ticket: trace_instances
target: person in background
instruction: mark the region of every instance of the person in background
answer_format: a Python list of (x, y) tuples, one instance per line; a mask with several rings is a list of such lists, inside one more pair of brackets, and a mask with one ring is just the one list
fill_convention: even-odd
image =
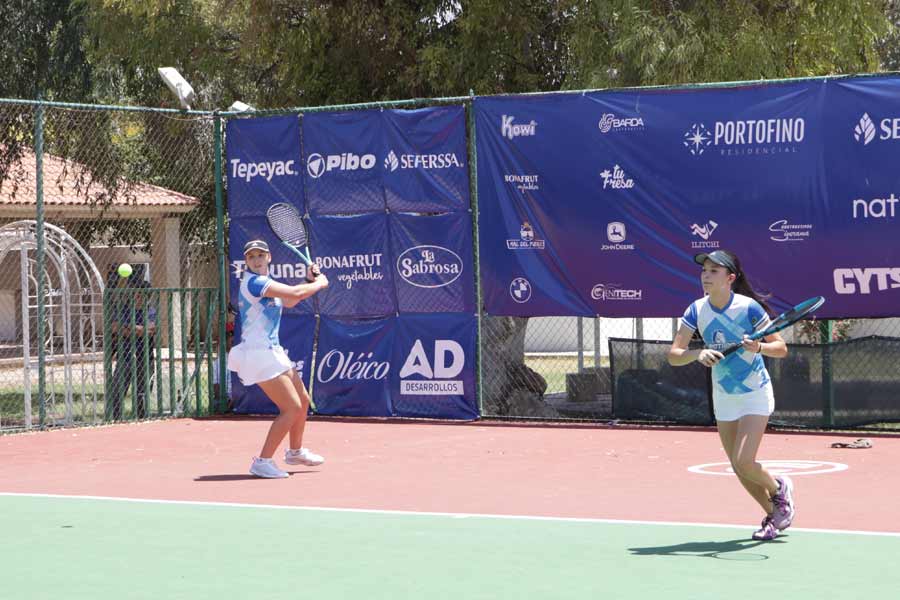
[(121, 420), (123, 412), (123, 401), (134, 382), (134, 418), (147, 418), (147, 390), (154, 371), (154, 353), (157, 322), (157, 312), (149, 292), (150, 284), (133, 276), (126, 278), (120, 278), (117, 288), (128, 289), (129, 293), (118, 295), (113, 305), (110, 324), (115, 346), (116, 361), (112, 377), (110, 409), (110, 417), (114, 420)]
[[(218, 358), (213, 361), (212, 381), (213, 385), (214, 397), (219, 399), (220, 393), (220, 383), (219, 362)], [(225, 326), (225, 348), (226, 352), (230, 351), (233, 345), (234, 331), (235, 327), (233, 321), (229, 320)], [(228, 412), (233, 411), (232, 388), (230, 371), (226, 371), (225, 380), (225, 393), (227, 401), (227, 408)]]

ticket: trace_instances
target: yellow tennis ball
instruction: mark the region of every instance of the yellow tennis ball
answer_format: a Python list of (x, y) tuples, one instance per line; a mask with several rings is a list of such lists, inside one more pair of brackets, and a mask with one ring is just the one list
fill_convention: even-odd
[(119, 266), (117, 271), (120, 277), (127, 278), (132, 274), (133, 270), (132, 266), (128, 263), (123, 263)]

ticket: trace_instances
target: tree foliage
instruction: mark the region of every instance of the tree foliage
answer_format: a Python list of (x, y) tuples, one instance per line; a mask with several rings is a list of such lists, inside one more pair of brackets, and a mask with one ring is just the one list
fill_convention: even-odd
[(572, 2), (571, 65), (566, 87), (597, 88), (703, 82), (752, 80), (869, 72), (880, 70), (878, 44), (890, 31), (884, 2), (863, 0), (831, 0), (824, 2), (813, 0), (609, 0), (602, 2), (582, 1)]
[[(158, 76), (159, 66), (175, 66), (193, 86), (199, 98), (196, 109), (224, 109), (238, 99), (261, 109), (351, 103), (410, 98), (525, 92), (779, 78), (870, 72), (900, 66), (897, 27), (900, 23), (900, 8), (895, 0), (529, 0), (271, 0), (6, 0), (0, 15), (1, 48), (0, 96), (172, 107), (177, 104)], [(208, 123), (188, 125), (168, 118), (98, 114), (88, 131), (68, 130), (63, 121), (47, 124), (47, 149), (83, 164), (91, 178), (116, 191), (122, 179), (149, 181), (202, 198), (201, 218), (210, 217), (214, 207), (211, 181), (188, 182), (176, 172), (210, 173), (212, 151)], [(0, 178), (32, 142), (33, 122), (30, 107), (8, 107), (0, 121)]]
[(266, 108), (440, 96), (611, 87), (795, 77), (876, 71), (899, 64), (894, 24), (900, 22), (900, 11), (895, 0), (522, 0), (512, 3), (495, 0), (212, 0), (8, 0), (0, 14), (0, 29), (5, 43), (0, 49), (6, 67), (0, 74), (0, 95), (33, 98), (41, 92), (46, 98), (73, 101), (95, 99), (107, 102), (175, 106), (155, 71), (158, 66), (176, 66), (192, 84), (200, 97), (198, 108), (223, 109), (236, 99)]
[(87, 34), (83, 12), (69, 0), (5, 0), (0, 15), (0, 32), (3, 42), (0, 46), (0, 97), (15, 97), (33, 99), (40, 95), (49, 100), (82, 101), (90, 97), (92, 85), (91, 70), (84, 51), (84, 41)]

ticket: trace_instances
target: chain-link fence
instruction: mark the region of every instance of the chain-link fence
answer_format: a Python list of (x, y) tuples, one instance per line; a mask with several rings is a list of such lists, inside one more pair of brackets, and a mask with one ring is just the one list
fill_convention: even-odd
[[(0, 102), (0, 430), (45, 426), (99, 423), (111, 418), (135, 418), (182, 412), (197, 414), (210, 410), (209, 367), (201, 369), (201, 355), (211, 363), (217, 348), (218, 297), (214, 119), (208, 115), (155, 110), (8, 101)], [(110, 306), (110, 290), (125, 289), (132, 296), (158, 305), (158, 334), (126, 352), (103, 318), (124, 306)], [(188, 394), (184, 386), (164, 385), (174, 372), (185, 372), (198, 391)], [(136, 410), (138, 397), (154, 394), (158, 402), (146, 404), (153, 410)], [(131, 395), (121, 411), (124, 380), (131, 378)], [(116, 270), (123, 262), (132, 265), (132, 274), (122, 278)], [(196, 288), (214, 288), (201, 293)]]
[[(202, 414), (223, 409), (225, 400), (211, 393), (213, 373), (220, 364), (219, 337), (224, 331), (224, 291), (225, 221), (222, 217), (222, 132), (220, 116), (204, 113), (0, 100), (0, 430), (182, 414)], [(695, 423), (710, 419), (701, 371), (673, 370), (665, 365), (665, 353), (678, 327), (678, 318), (624, 319), (560, 317), (519, 318), (481, 315), (479, 331), (479, 396), (483, 416), (550, 419), (649, 420)], [(807, 322), (783, 334), (792, 345), (790, 359), (769, 361), (779, 405), (774, 420), (793, 425), (844, 426), (900, 420), (894, 411), (896, 379), (891, 370), (900, 329), (900, 318)], [(109, 318), (119, 312), (125, 321), (140, 301), (156, 308), (155, 332), (123, 343)], [(476, 190), (473, 149), (474, 122), (469, 118), (470, 186)], [(116, 267), (126, 262), (134, 267), (119, 297), (109, 291), (124, 286)]]
[(483, 411), (485, 415), (497, 416), (600, 420), (614, 418), (612, 403), (612, 383), (609, 339), (618, 337), (645, 340), (672, 340), (678, 324), (676, 319), (629, 319), (562, 317), (519, 318), (486, 316), (482, 320), (481, 334), (483, 394)]
[[(686, 424), (711, 424), (713, 420), (709, 372), (697, 364), (674, 368), (667, 364), (666, 355), (679, 325), (679, 319), (618, 319), (562, 317), (521, 318), (484, 316), (481, 329), (483, 412), (485, 416), (528, 418), (647, 421)], [(789, 344), (789, 356), (784, 359), (766, 359), (776, 392), (776, 410), (771, 422), (781, 425), (803, 427), (859, 427), (900, 421), (896, 370), (890, 367), (900, 359), (900, 318), (802, 322), (781, 334)]]

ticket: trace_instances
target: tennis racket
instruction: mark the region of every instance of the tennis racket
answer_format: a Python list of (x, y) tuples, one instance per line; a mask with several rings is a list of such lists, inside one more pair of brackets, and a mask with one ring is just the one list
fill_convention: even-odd
[[(824, 304), (825, 300), (823, 296), (817, 296), (809, 299), (799, 304), (779, 315), (773, 320), (769, 324), (765, 329), (755, 332), (747, 337), (751, 340), (755, 340), (760, 339), (783, 330), (800, 320), (810, 315)], [(721, 352), (726, 356), (736, 351), (742, 347), (741, 342), (730, 346)]]
[(276, 203), (269, 207), (266, 214), (269, 225), (277, 237), (288, 247), (292, 250), (308, 265), (313, 265), (308, 248), (308, 238), (307, 231), (302, 218), (296, 207), (287, 203)]

